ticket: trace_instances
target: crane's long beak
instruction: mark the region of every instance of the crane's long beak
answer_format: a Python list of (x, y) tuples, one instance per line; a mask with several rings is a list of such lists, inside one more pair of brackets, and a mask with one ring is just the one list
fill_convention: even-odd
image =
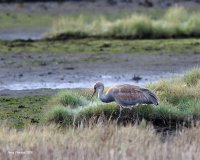
[(91, 97), (92, 99), (95, 93), (96, 93), (96, 89), (94, 89), (94, 91)]

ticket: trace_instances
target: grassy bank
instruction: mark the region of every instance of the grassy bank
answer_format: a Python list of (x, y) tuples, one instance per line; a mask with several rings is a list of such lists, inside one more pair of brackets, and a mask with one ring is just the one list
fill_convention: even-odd
[[(176, 127), (180, 124), (190, 125), (199, 119), (200, 113), (200, 99), (199, 101), (200, 93), (200, 69), (195, 69), (185, 74), (183, 78), (174, 78), (171, 80), (166, 80), (147, 86), (151, 89), (155, 91), (158, 96), (159, 100), (159, 104), (157, 107), (149, 105), (134, 107), (130, 110), (125, 108), (122, 113), (122, 116), (119, 121), (124, 123), (128, 122), (132, 122), (144, 119), (154, 124), (156, 126), (177, 128)], [(68, 126), (75, 125), (86, 124), (91, 123), (91, 118), (93, 123), (98, 123), (98, 121), (111, 121), (116, 120), (119, 114), (119, 108), (115, 103), (111, 103), (107, 104), (101, 102), (96, 98), (91, 101), (90, 97), (93, 91), (89, 90), (83, 90), (76, 92), (72, 91), (68, 91), (62, 92), (53, 98), (47, 106), (49, 106), (49, 111), (46, 111), (45, 120), (49, 122), (54, 122), (63, 126), (70, 125)]]
[(165, 11), (165, 13), (161, 16), (156, 16), (143, 14), (133, 13), (121, 18), (119, 17), (113, 20), (108, 18), (102, 14), (102, 16), (95, 15), (93, 16), (85, 16), (83, 13), (76, 17), (68, 16), (64, 16), (60, 18), (54, 22), (51, 31), (46, 36), (53, 39), (67, 39), (77, 37), (75, 38), (92, 37), (121, 38), (130, 39), (153, 38), (172, 38), (195, 37), (200, 37), (200, 31), (199, 27), (200, 23), (200, 18), (199, 20), (200, 13), (198, 10), (192, 11), (193, 10), (188, 10), (182, 7), (172, 7)]
[(21, 40), (15, 41), (0, 41), (0, 54), (15, 53), (17, 54), (22, 53), (65, 53), (63, 54), (70, 53), (81, 53), (79, 54), (86, 53), (120, 53), (143, 54), (161, 54), (165, 53), (174, 54), (178, 53), (182, 54), (187, 53), (200, 53), (200, 39), (170, 39), (148, 40), (123, 40), (101, 39), (70, 39), (72, 40), (54, 41), (45, 40), (37, 41), (19, 41)]

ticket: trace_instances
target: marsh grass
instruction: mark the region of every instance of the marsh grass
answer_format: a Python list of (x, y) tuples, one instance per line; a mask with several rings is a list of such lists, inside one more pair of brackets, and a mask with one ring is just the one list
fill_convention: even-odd
[[(158, 160), (162, 159), (169, 160), (176, 160), (191, 159), (198, 160), (200, 155), (200, 127), (192, 128), (188, 130), (184, 129), (182, 132), (178, 131), (173, 134), (175, 135), (170, 137), (168, 135), (163, 139), (160, 134), (157, 134), (151, 125), (146, 125), (144, 121), (142, 125), (129, 125), (125, 127), (110, 123), (106, 125), (92, 125), (85, 127), (80, 126), (77, 128), (61, 128), (54, 125), (34, 127), (32, 126), (23, 130), (18, 132), (14, 129), (10, 129), (4, 126), (0, 126), (0, 155), (1, 159), (14, 159), (18, 160), (33, 159), (66, 159), (66, 157), (71, 160), (80, 159), (103, 159), (108, 160), (113, 159), (132, 160), (130, 159), (141, 160)], [(28, 153), (29, 150), (29, 154), (23, 154), (24, 152)]]
[(48, 114), (48, 121), (50, 122), (54, 122), (58, 124), (60, 124), (71, 125), (73, 121), (73, 117), (72, 113), (68, 108), (61, 106), (57, 106), (53, 108)]
[(60, 18), (54, 22), (51, 31), (47, 35), (47, 37), (58, 39), (75, 38), (96, 37), (101, 38), (99, 37), (122, 38), (159, 38), (192, 37), (200, 37), (200, 28), (199, 30), (200, 22), (200, 12), (196, 10), (192, 11), (184, 8), (185, 7), (181, 7), (175, 6), (177, 7), (172, 7), (165, 11), (165, 13), (159, 17), (156, 17), (150, 14), (150, 15), (139, 13), (133, 13), (123, 17), (117, 18), (110, 20), (106, 16), (102, 15), (98, 15), (90, 16), (82, 14), (76, 17), (70, 16), (65, 16)]
[[(124, 109), (122, 112), (122, 116), (118, 122), (126, 123), (133, 122), (144, 119), (154, 124), (168, 126), (170, 123), (174, 128), (178, 123), (183, 124), (184, 123), (191, 124), (199, 118), (200, 114), (200, 99), (199, 101), (200, 93), (200, 77), (196, 76), (200, 74), (200, 70), (194, 69), (189, 71), (181, 78), (173, 78), (169, 80), (164, 80), (157, 83), (152, 84), (147, 87), (155, 91), (159, 99), (159, 106), (147, 105), (141, 105), (134, 107), (130, 110), (131, 109)], [(63, 126), (68, 125), (78, 125), (81, 123), (88, 123), (91, 119), (95, 119), (96, 122), (102, 117), (108, 121), (114, 121), (118, 118), (119, 112), (119, 107), (115, 102), (106, 104), (101, 102), (97, 97), (92, 100), (88, 96), (93, 94), (91, 90), (84, 90), (80, 91), (76, 91), (66, 91), (53, 98), (54, 103), (49, 103), (50, 109), (45, 116), (47, 121), (49, 121), (62, 124)], [(59, 104), (59, 108), (57, 105), (54, 104)], [(63, 100), (63, 95), (64, 97), (64, 103)]]
[(197, 85), (195, 84), (200, 83), (200, 69), (196, 68), (192, 70), (187, 73), (184, 77), (184, 81), (187, 85), (192, 86)]
[(89, 103), (85, 97), (80, 95), (80, 94), (75, 93), (77, 92), (67, 91), (63, 92), (65, 91), (61, 92), (57, 95), (59, 96), (57, 97), (60, 104), (66, 107), (66, 106), (70, 106), (68, 107), (72, 108), (85, 105)]

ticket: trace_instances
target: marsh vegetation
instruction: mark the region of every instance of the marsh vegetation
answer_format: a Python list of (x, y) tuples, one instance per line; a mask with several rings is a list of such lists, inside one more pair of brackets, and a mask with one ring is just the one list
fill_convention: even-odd
[[(178, 131), (172, 136), (163, 139), (161, 135), (155, 132), (152, 126), (140, 125), (116, 126), (118, 125), (110, 123), (102, 125), (100, 120), (99, 124), (86, 127), (70, 128), (61, 129), (54, 125), (35, 127), (32, 126), (23, 130), (22, 132), (17, 132), (13, 129), (9, 129), (6, 127), (1, 126), (0, 133), (1, 146), (0, 156), (3, 160), (7, 157), (17, 159), (65, 159), (66, 157), (73, 160), (78, 159), (118, 159), (155, 160), (163, 159), (170, 160), (182, 160), (186, 158), (195, 160), (199, 159), (200, 142), (199, 140), (200, 130), (199, 126), (189, 129), (184, 129), (180, 132)], [(21, 153), (30, 153), (28, 154), (19, 154)]]
[(69, 37), (76, 38), (94, 37), (101, 38), (99, 37), (114, 38), (130, 39), (153, 38), (173, 38), (194, 37), (198, 37), (200, 34), (199, 26), (200, 22), (199, 17), (200, 13), (197, 11), (188, 10), (182, 7), (174, 7), (167, 9), (163, 15), (159, 17), (155, 17), (151, 14), (147, 15), (140, 13), (133, 13), (120, 18), (119, 17), (115, 19), (110, 19), (103, 15), (89, 16), (82, 14), (76, 17), (70, 16), (64, 16), (60, 18), (53, 23), (52, 29), (47, 35), (47, 37), (51, 37), (57, 39), (68, 39)]
[[(6, 116), (7, 122), (11, 119), (14, 126), (19, 129), (19, 125), (16, 125), (17, 120), (12, 118), (21, 117), (25, 112), (29, 118), (37, 113), (38, 122), (33, 125), (26, 119), (26, 127), (21, 130), (16, 131), (16, 129), (8, 127), (8, 123), (1, 123), (0, 134), (0, 148), (0, 156), (3, 160), (8, 157), (18, 159), (63, 159), (67, 157), (71, 159), (119, 159), (144, 159), (153, 160), (158, 159), (181, 160), (186, 158), (191, 159), (199, 159), (200, 133), (199, 119), (200, 113), (199, 88), (200, 90), (200, 70), (196, 68), (185, 74), (182, 78), (177, 77), (167, 80), (163, 80), (157, 83), (146, 86), (155, 91), (159, 98), (160, 103), (157, 107), (148, 105), (135, 107), (131, 110), (124, 110), (120, 121), (125, 123), (116, 123), (116, 118), (118, 115), (119, 110), (116, 103), (108, 104), (100, 102), (96, 96), (91, 101), (91, 96), (92, 90), (84, 89), (63, 90), (54, 95), (49, 98), (39, 99), (35, 97), (21, 97), (21, 101), (15, 98), (2, 98), (1, 101), (10, 106), (18, 104), (17, 109), (11, 116), (12, 110), (7, 110), (2, 108)], [(31, 105), (28, 114), (27, 113), (28, 104)], [(21, 102), (25, 102), (23, 107)], [(137, 117), (137, 121), (133, 120)], [(158, 130), (158, 123), (160, 125)], [(40, 110), (35, 110), (37, 108)]]
[[(158, 8), (144, 8), (123, 10), (123, 7), (115, 9), (110, 6), (104, 10), (88, 10), (70, 5), (66, 12), (56, 13), (57, 10), (50, 11), (42, 5), (44, 11), (40, 12), (32, 8), (33, 13), (23, 9), (17, 13), (0, 11), (1, 26), (0, 30), (25, 29), (34, 29), (41, 27), (45, 29), (45, 38), (38, 40), (16, 40), (10, 41), (0, 40), (0, 69), (1, 73), (0, 110), (0, 159), (67, 159), (123, 159), (154, 160), (167, 159), (199, 159), (200, 155), (200, 127), (199, 123), (200, 117), (200, 73), (199, 64), (200, 42), (199, 38), (200, 34), (200, 13), (198, 7), (189, 8), (176, 6), (164, 9)], [(90, 84), (97, 80), (104, 80), (107, 88), (114, 83), (125, 83), (138, 84), (133, 77), (138, 77), (145, 81), (145, 87), (154, 91), (159, 98), (159, 106), (148, 105), (136, 106), (131, 109), (124, 109), (118, 122), (119, 108), (115, 102), (107, 104), (100, 101), (96, 96), (91, 99), (93, 90)], [(69, 88), (77, 82), (91, 88), (62, 89), (54, 90), (50, 89), (26, 90), (15, 91), (1, 89), (26, 89), (33, 84), (33, 89), (35, 84), (48, 88), (48, 84), (53, 82), (62, 83)], [(161, 77), (169, 72), (180, 73), (197, 65), (197, 67), (179, 76), (168, 79)], [(153, 75), (158, 75), (155, 83), (148, 83)], [(59, 10), (66, 6), (59, 5)], [(148, 75), (148, 78), (143, 75)]]
[(72, 53), (76, 53), (84, 55), (86, 53), (93, 53), (98, 56), (104, 55), (108, 53), (117, 53), (140, 54), (146, 55), (159, 54), (180, 54), (191, 53), (200, 54), (200, 41), (198, 38), (186, 39), (168, 39), (148, 40), (150, 39), (142, 40), (119, 40), (103, 39), (87, 38), (85, 39), (70, 39), (66, 41), (65, 40), (59, 41), (61, 40), (52, 40), (48, 41), (44, 40), (35, 41), (31, 40), (25, 41), (21, 40), (11, 41), (0, 41), (0, 51), (2, 54), (13, 53), (21, 54), (25, 53), (30, 54), (34, 54), (38, 55), (43, 53), (68, 55)]

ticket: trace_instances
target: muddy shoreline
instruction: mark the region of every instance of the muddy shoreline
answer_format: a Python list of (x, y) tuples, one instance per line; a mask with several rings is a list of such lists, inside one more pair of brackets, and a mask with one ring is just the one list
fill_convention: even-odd
[(174, 76), (181, 76), (185, 71), (194, 67), (198, 67), (200, 63), (200, 55), (192, 53), (188, 54), (160, 54), (156, 55), (136, 54), (107, 54), (109, 53), (101, 54), (81, 54), (77, 53), (69, 54), (52, 54), (46, 53), (40, 54), (22, 53), (20, 54), (6, 54), (0, 56), (0, 85), (1, 95), (9, 93), (9, 90), (28, 90), (44, 88), (58, 89), (71, 88), (91, 88), (96, 81), (102, 81), (107, 87), (115, 84), (126, 83), (143, 86), (150, 83)]

